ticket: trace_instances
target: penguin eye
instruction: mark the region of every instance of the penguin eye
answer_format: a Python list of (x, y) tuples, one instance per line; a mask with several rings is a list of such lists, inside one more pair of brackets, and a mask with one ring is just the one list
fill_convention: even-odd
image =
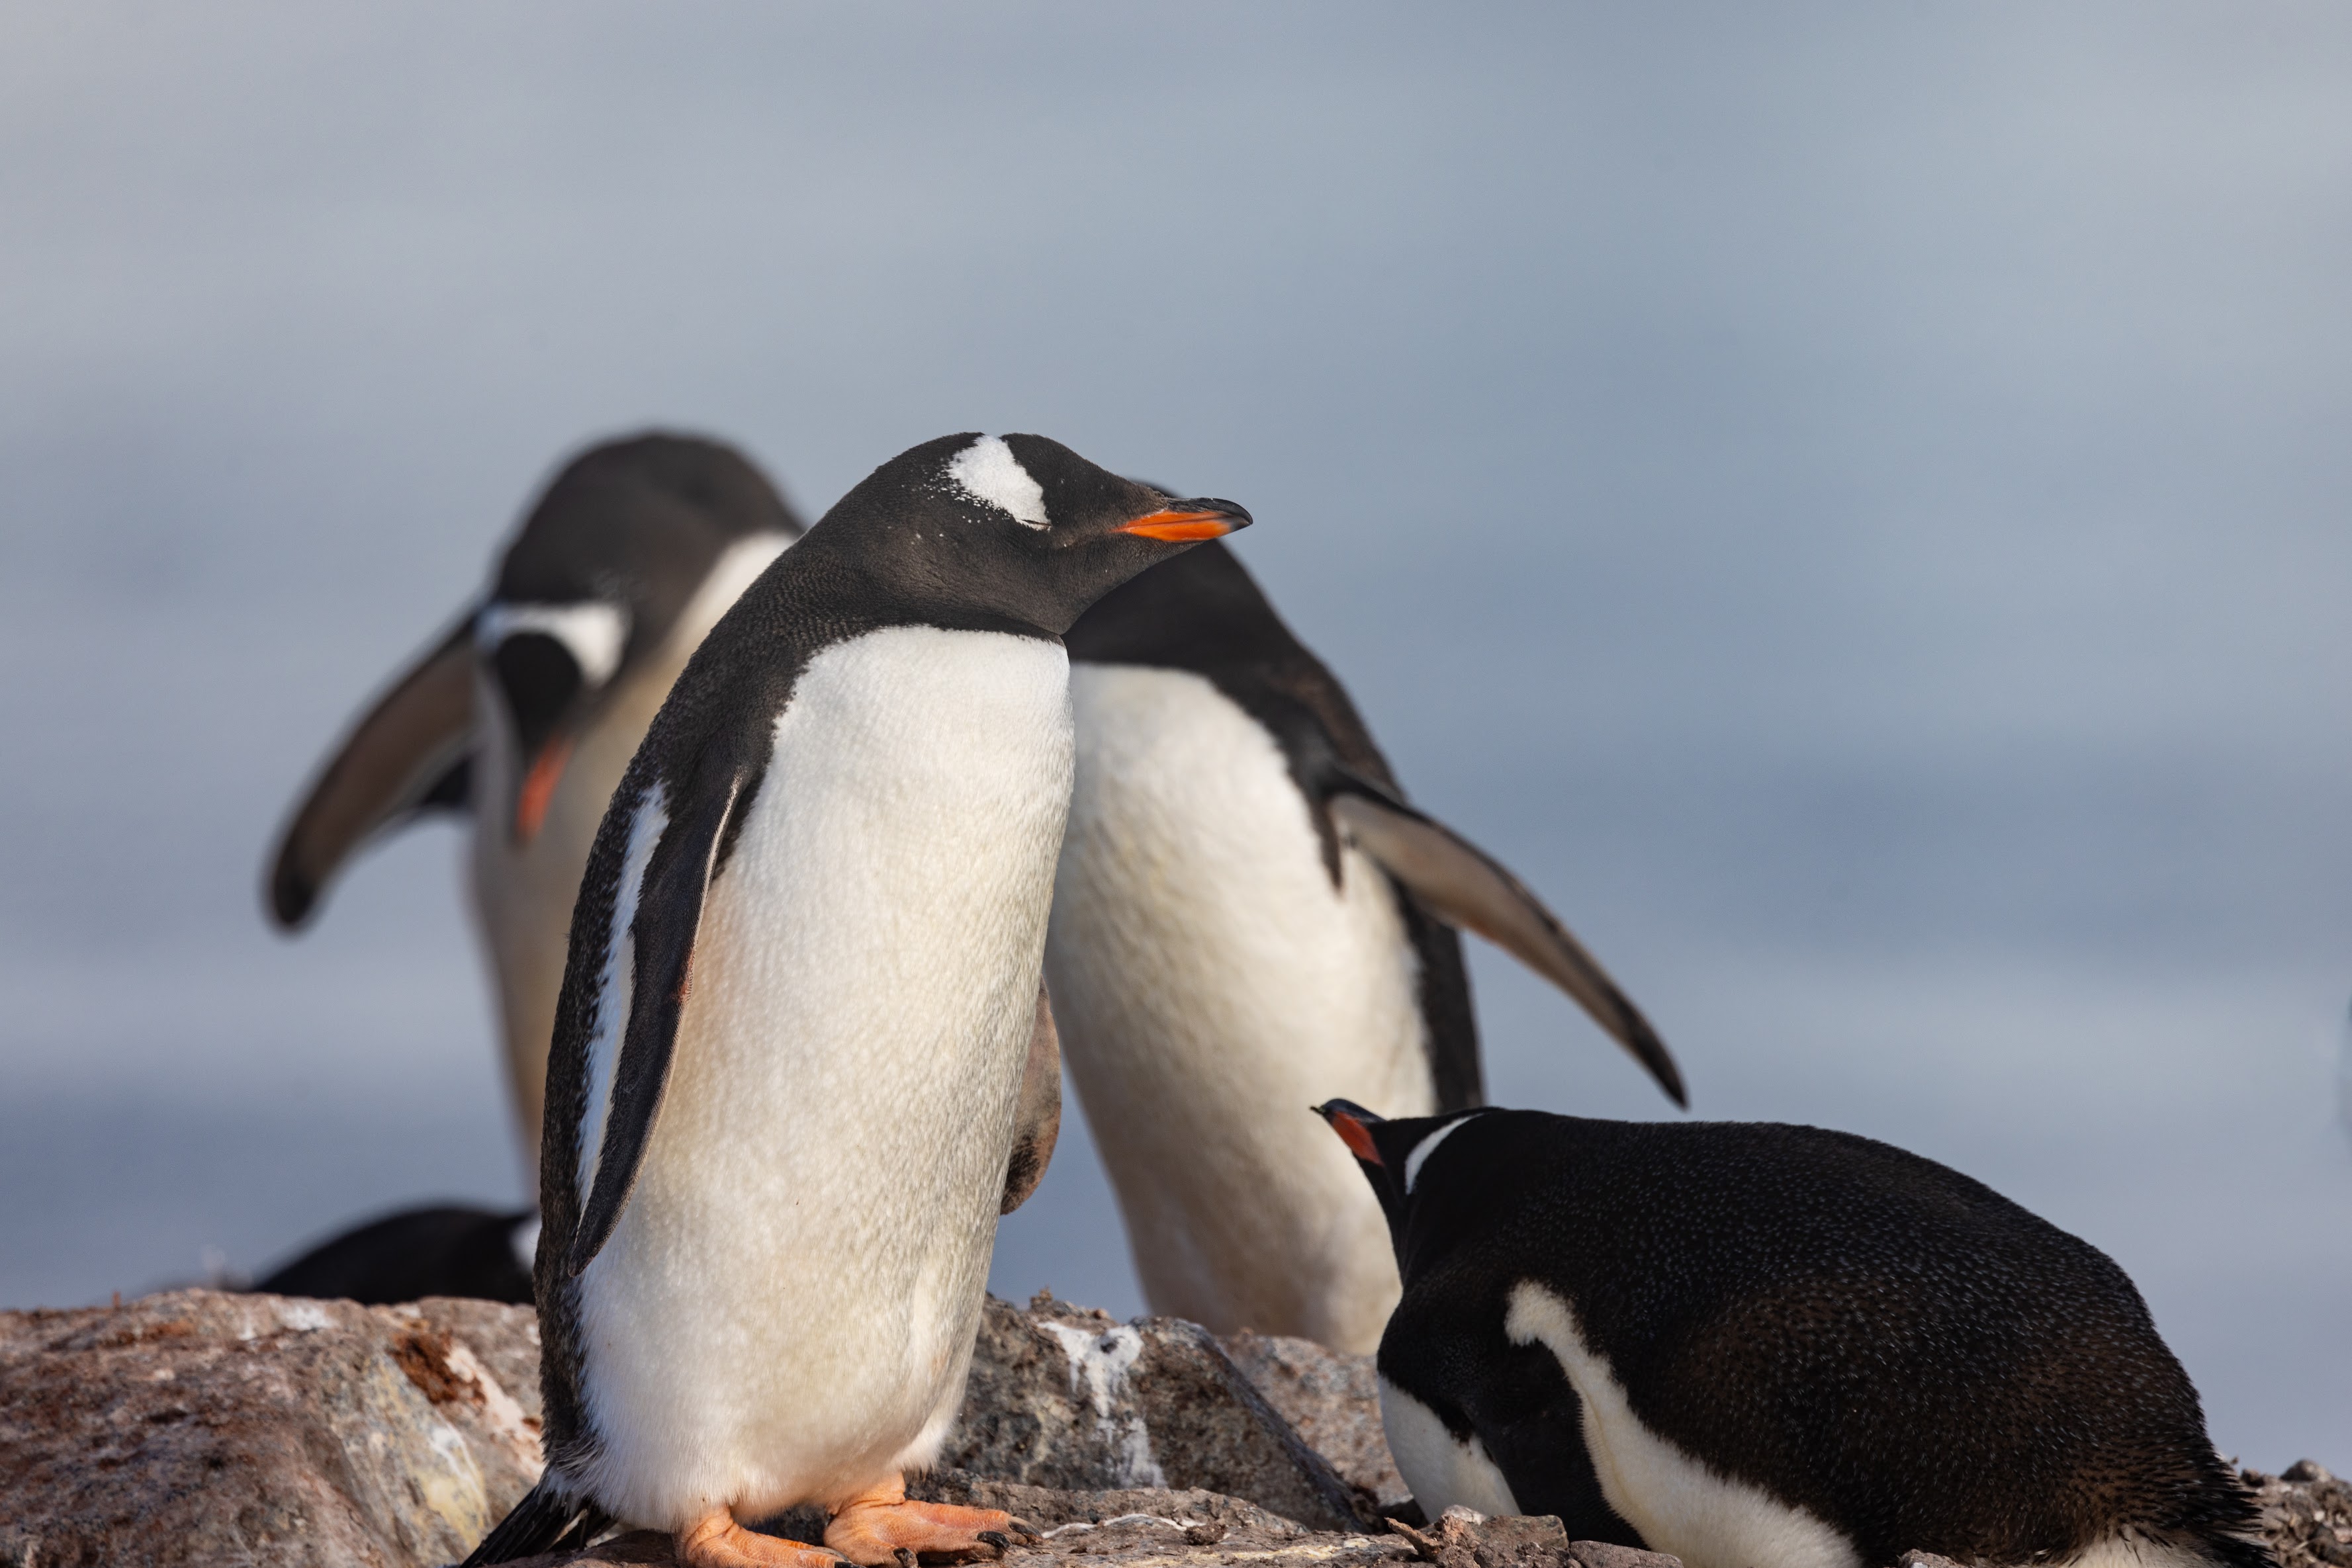
[(597, 689), (612, 678), (621, 664), (631, 623), (630, 612), (622, 605), (599, 599), (570, 603), (523, 603), (494, 602), (484, 607), (475, 624), (475, 646), (495, 663), (505, 645), (525, 635), (536, 635), (551, 643), (572, 662), (574, 683)]
[(555, 637), (542, 631), (521, 631), (505, 638), (498, 645), (490, 661), (499, 685), (505, 695), (526, 756), (535, 752), (586, 684), (582, 669), (568, 648)]

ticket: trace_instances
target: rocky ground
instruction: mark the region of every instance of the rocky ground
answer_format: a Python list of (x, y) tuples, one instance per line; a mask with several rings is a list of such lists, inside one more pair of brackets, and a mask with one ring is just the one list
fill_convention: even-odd
[[(188, 1290), (100, 1309), (0, 1313), (0, 1568), (127, 1563), (320, 1568), (425, 1568), (459, 1559), (529, 1487), (540, 1469), (537, 1325), (528, 1310), (441, 1299), (398, 1309)], [(916, 1485), (917, 1495), (1007, 1508), (1045, 1532), (1042, 1542), (1012, 1552), (1006, 1568), (1083, 1558), (1086, 1566), (1332, 1568), (1417, 1561), (1448, 1568), (1677, 1568), (1674, 1559), (1565, 1539), (1556, 1521), (1450, 1516), (1424, 1530), (1390, 1527), (1392, 1514), (1416, 1521), (1382, 1439), (1370, 1363), (1301, 1342), (1245, 1334), (1223, 1341), (1176, 1319), (1127, 1323), (1042, 1297), (1026, 1309), (989, 1302), (963, 1413), (940, 1470)], [(2352, 1568), (2352, 1489), (2307, 1461), (2277, 1478), (2251, 1475), (2284, 1568)], [(637, 1531), (535, 1564), (671, 1562), (666, 1538)], [(787, 1517), (771, 1527), (809, 1540), (822, 1521)]]

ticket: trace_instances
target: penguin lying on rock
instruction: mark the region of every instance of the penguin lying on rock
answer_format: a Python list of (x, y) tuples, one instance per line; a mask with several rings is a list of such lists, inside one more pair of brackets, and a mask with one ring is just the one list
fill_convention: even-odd
[(1069, 633), (1078, 747), (1071, 816), (1058, 872), (1046, 966), (1074, 1082), (1121, 1207), (1137, 1270), (1152, 1309), (1211, 1327), (1308, 1337), (1351, 1353), (1373, 1348), (1400, 1288), (1379, 1211), (1339, 1148), (1312, 1134), (1298, 1106), (1336, 1091), (1412, 1113), (1460, 1111), (1483, 1103), (1479, 1050), (1456, 925), (1487, 936), (1562, 988), (1683, 1104), (1681, 1076), (1652, 1026), (1562, 925), (1507, 869), (1408, 803), (1343, 686), (1290, 632), (1233, 553), (1213, 543), (1106, 595)]
[(367, 841), (435, 809), (471, 810), (472, 898), (497, 987), (516, 1125), (535, 1176), (548, 1051), (572, 906), (592, 840), (614, 786), (686, 660), (740, 593), (803, 529), (766, 476), (738, 452), (715, 441), (650, 434), (590, 447), (558, 472), (504, 553), (490, 589), (355, 722), (292, 813), (270, 862), (266, 899), (272, 919), (289, 931), (310, 921), (333, 876)]
[[(537, 1271), (548, 1465), (542, 1479), (468, 1561), (498, 1563), (545, 1550), (608, 1515), (674, 1531), (680, 1558), (698, 1568), (890, 1563), (910, 1553), (1002, 1551), (1013, 1521), (999, 1511), (907, 1500), (902, 1474), (934, 1458), (960, 1407), (998, 1214), (1026, 1195), (1049, 1154), (1058, 1068), (1041, 985), (1047, 909), (1069, 796), (1073, 746), (1065, 631), (1104, 591), (1184, 548), (1247, 524), (1229, 502), (1177, 500), (1109, 474), (1045, 437), (961, 435), (912, 448), (861, 482), (741, 597), (690, 660), (611, 799), (580, 892), (551, 1054)], [(827, 1511), (824, 1549), (751, 1533), (741, 1525), (807, 1502)]]
[(1879, 1568), (1915, 1548), (1969, 1563), (2273, 1567), (2248, 1494), (2209, 1441), (2196, 1394), (2126, 1274), (2100, 1252), (1948, 1167), (1869, 1139), (1815, 1128), (1766, 1124), (1630, 1124), (1502, 1110), (1387, 1121), (1344, 1100), (1320, 1106), (1386, 1211), (1404, 1289), (1378, 1353), (1383, 1421), (1398, 1467), (1430, 1518), (1456, 1504), (1492, 1513), (1559, 1514), (1570, 1535), (1673, 1552), (1692, 1568)]
[(450, 1204), (411, 1208), (370, 1221), (316, 1245), (255, 1282), (252, 1289), (262, 1293), (352, 1301), (369, 1305), (397, 1304), (433, 1295), (462, 1296), (527, 1305), (532, 1301), (530, 1270), (540, 1227), (536, 1209), (496, 1211)]

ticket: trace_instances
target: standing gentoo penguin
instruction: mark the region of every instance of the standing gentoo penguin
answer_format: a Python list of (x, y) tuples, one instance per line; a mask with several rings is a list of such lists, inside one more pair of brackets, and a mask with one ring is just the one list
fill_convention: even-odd
[(1231, 551), (1211, 544), (1106, 596), (1069, 633), (1079, 749), (1046, 965), (1072, 1076), (1124, 1213), (1132, 1255), (1151, 1307), (1213, 1328), (1307, 1336), (1350, 1353), (1370, 1351), (1400, 1289), (1379, 1211), (1341, 1152), (1315, 1132), (1302, 1108), (1338, 1092), (1423, 1113), (1482, 1104), (1481, 1061), (1456, 924), (1489, 936), (1564, 989), (1684, 1103), (1677, 1069), (1649, 1024), (1584, 949), (1517, 879), (1477, 849), (1410, 806), (1343, 687), (1289, 631)]
[(1405, 1289), (1377, 1355), (1384, 1424), (1399, 1469), (1431, 1517), (1457, 1503), (1492, 1513), (1558, 1513), (1570, 1534), (1675, 1553), (1692, 1568), (1875, 1568), (1915, 1548), (1969, 1563), (2273, 1568), (2248, 1495), (2209, 1441), (2196, 1394), (2126, 1275), (2102, 1253), (1951, 1169), (1878, 1142), (1818, 1128), (1769, 1124), (1633, 1124), (1503, 1110), (1389, 1121), (1339, 1101), (1319, 1108), (1369, 1177), (1391, 1227)]
[(571, 909), (604, 809), (652, 717), (696, 645), (744, 589), (803, 528), (764, 475), (732, 448), (707, 440), (653, 434), (591, 447), (559, 471), (506, 550), (488, 592), (375, 701), (322, 768), (284, 831), (268, 877), (268, 909), (281, 927), (296, 928), (310, 918), (328, 883), (363, 843), (431, 807), (472, 807), (472, 898), (496, 985), (516, 1123), (535, 1176), (548, 1046), (563, 967)]
[(861, 482), (746, 593), (690, 660), (612, 799), (581, 890), (552, 1049), (537, 1274), (549, 1465), (542, 1480), (471, 1559), (497, 1563), (539, 1551), (600, 1513), (676, 1531), (680, 1557), (700, 1568), (829, 1563), (831, 1552), (751, 1533), (739, 1524), (808, 1502), (830, 1511), (825, 1544), (860, 1564), (1003, 1545), (1004, 1513), (906, 1501), (901, 1475), (935, 1456), (961, 1403), (997, 1218), (1042, 1174), (1059, 1074), (1040, 983), (1046, 918), (1068, 796), (1073, 745), (1064, 631), (1100, 594), (1183, 547), (1246, 524), (1246, 514), (1224, 501), (1179, 501), (1101, 470), (1049, 439), (962, 434), (913, 448)]

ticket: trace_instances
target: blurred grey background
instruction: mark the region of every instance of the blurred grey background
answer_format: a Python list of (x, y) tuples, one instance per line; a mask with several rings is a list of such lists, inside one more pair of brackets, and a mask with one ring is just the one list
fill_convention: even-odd
[[(1888, 1138), (1961, 1167), (2117, 1256), (2202, 1388), (2222, 1449), (2273, 1469), (2304, 1453), (2352, 1466), (2352, 1155), (2333, 1119), (2337, 1033), (2352, 977), (2352, 20), (2341, 5), (9, 5), (0, 20), (0, 1303), (70, 1303), (269, 1261), (333, 1226), (400, 1201), (518, 1195), (449, 828), (413, 833), (358, 866), (303, 941), (264, 929), (256, 879), (278, 816), (355, 706), (478, 585), (495, 545), (562, 454), (593, 437), (659, 423), (740, 440), (813, 515), (882, 458), (955, 429), (1045, 431), (1103, 463), (1252, 507), (1243, 555), (1351, 688), (1417, 796), (1520, 869), (1613, 968), (1679, 1051), (1704, 1116), (1802, 1119)], [(1493, 1092), (1500, 1102), (1647, 1117), (1669, 1108), (1566, 1002), (1479, 951)], [(1076, 1128), (1038, 1200), (1004, 1228), (996, 1287), (1140, 1308), (1106, 1189)]]

